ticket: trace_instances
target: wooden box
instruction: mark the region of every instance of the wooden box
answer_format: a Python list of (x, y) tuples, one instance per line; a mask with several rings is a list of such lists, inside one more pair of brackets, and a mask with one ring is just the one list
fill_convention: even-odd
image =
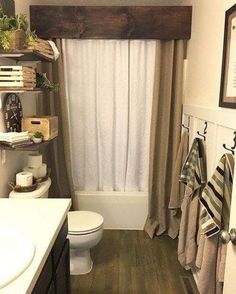
[(42, 40), (44, 39), (37, 38), (34, 44), (34, 45), (28, 47), (28, 49), (32, 49), (41, 54), (42, 54), (48, 58), (52, 60), (54, 60), (54, 53), (52, 48), (47, 40)]
[(35, 69), (29, 66), (15, 65), (12, 65), (8, 66), (0, 66), (0, 88), (20, 89), (33, 90), (36, 86), (36, 74)]
[(32, 116), (30, 117), (23, 117), (22, 120), (22, 131), (28, 131), (28, 132), (33, 134), (38, 131), (42, 133), (44, 137), (43, 138), (44, 141), (47, 141), (57, 137), (58, 133), (58, 117), (56, 116)]

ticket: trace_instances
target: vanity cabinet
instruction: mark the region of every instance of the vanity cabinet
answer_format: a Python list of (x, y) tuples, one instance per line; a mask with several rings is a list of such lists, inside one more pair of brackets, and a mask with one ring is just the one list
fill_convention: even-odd
[(45, 294), (43, 293), (52, 294), (65, 294), (70, 293), (70, 279), (69, 256), (69, 240), (67, 239), (68, 229), (68, 221), (66, 220), (63, 225), (59, 233), (51, 251), (44, 266), (40, 275), (33, 290), (32, 294)]
[(69, 293), (70, 287), (70, 280), (69, 261), (69, 240), (67, 239), (66, 241), (57, 267), (56, 270), (54, 277), (55, 292), (53, 293), (59, 293), (63, 294), (65, 293)]

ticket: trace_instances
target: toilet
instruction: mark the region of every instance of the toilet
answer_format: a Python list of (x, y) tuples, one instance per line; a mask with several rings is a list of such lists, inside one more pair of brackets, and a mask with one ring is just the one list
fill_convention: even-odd
[[(103, 225), (104, 221), (103, 217), (99, 214), (94, 212), (88, 211), (72, 211), (68, 213), (68, 237), (70, 241), (70, 275), (77, 275), (89, 273), (92, 269), (93, 265), (90, 255), (90, 249), (97, 245), (101, 239), (103, 234)], [(32, 198), (48, 198), (48, 192), (51, 185), (51, 180), (49, 177), (47, 180), (39, 184), (36, 190), (31, 192), (23, 193), (13, 191), (9, 193), (9, 198), (27, 199)]]
[(70, 241), (70, 271), (71, 275), (80, 275), (88, 273), (92, 270), (93, 264), (90, 254), (90, 249), (94, 247), (98, 244), (102, 237), (103, 233), (103, 227), (104, 221), (103, 217), (99, 214), (94, 212), (88, 211), (72, 211), (68, 213), (68, 229), (69, 227), (68, 237)]

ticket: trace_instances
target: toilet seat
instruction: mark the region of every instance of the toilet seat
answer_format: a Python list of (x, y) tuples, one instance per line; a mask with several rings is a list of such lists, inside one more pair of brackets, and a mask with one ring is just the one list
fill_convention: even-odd
[(73, 235), (83, 235), (92, 233), (97, 231), (101, 229), (103, 226), (104, 219), (103, 218), (100, 214), (94, 212), (88, 211), (72, 211), (68, 212), (68, 234)]

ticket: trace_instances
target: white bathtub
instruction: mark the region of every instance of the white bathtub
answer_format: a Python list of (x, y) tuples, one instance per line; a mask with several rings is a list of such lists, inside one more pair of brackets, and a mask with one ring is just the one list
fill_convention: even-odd
[(138, 230), (142, 230), (144, 226), (148, 211), (148, 192), (127, 192), (89, 191), (76, 191), (75, 209), (83, 210), (87, 210), (94, 211), (100, 213), (105, 218), (104, 229), (123, 229)]

